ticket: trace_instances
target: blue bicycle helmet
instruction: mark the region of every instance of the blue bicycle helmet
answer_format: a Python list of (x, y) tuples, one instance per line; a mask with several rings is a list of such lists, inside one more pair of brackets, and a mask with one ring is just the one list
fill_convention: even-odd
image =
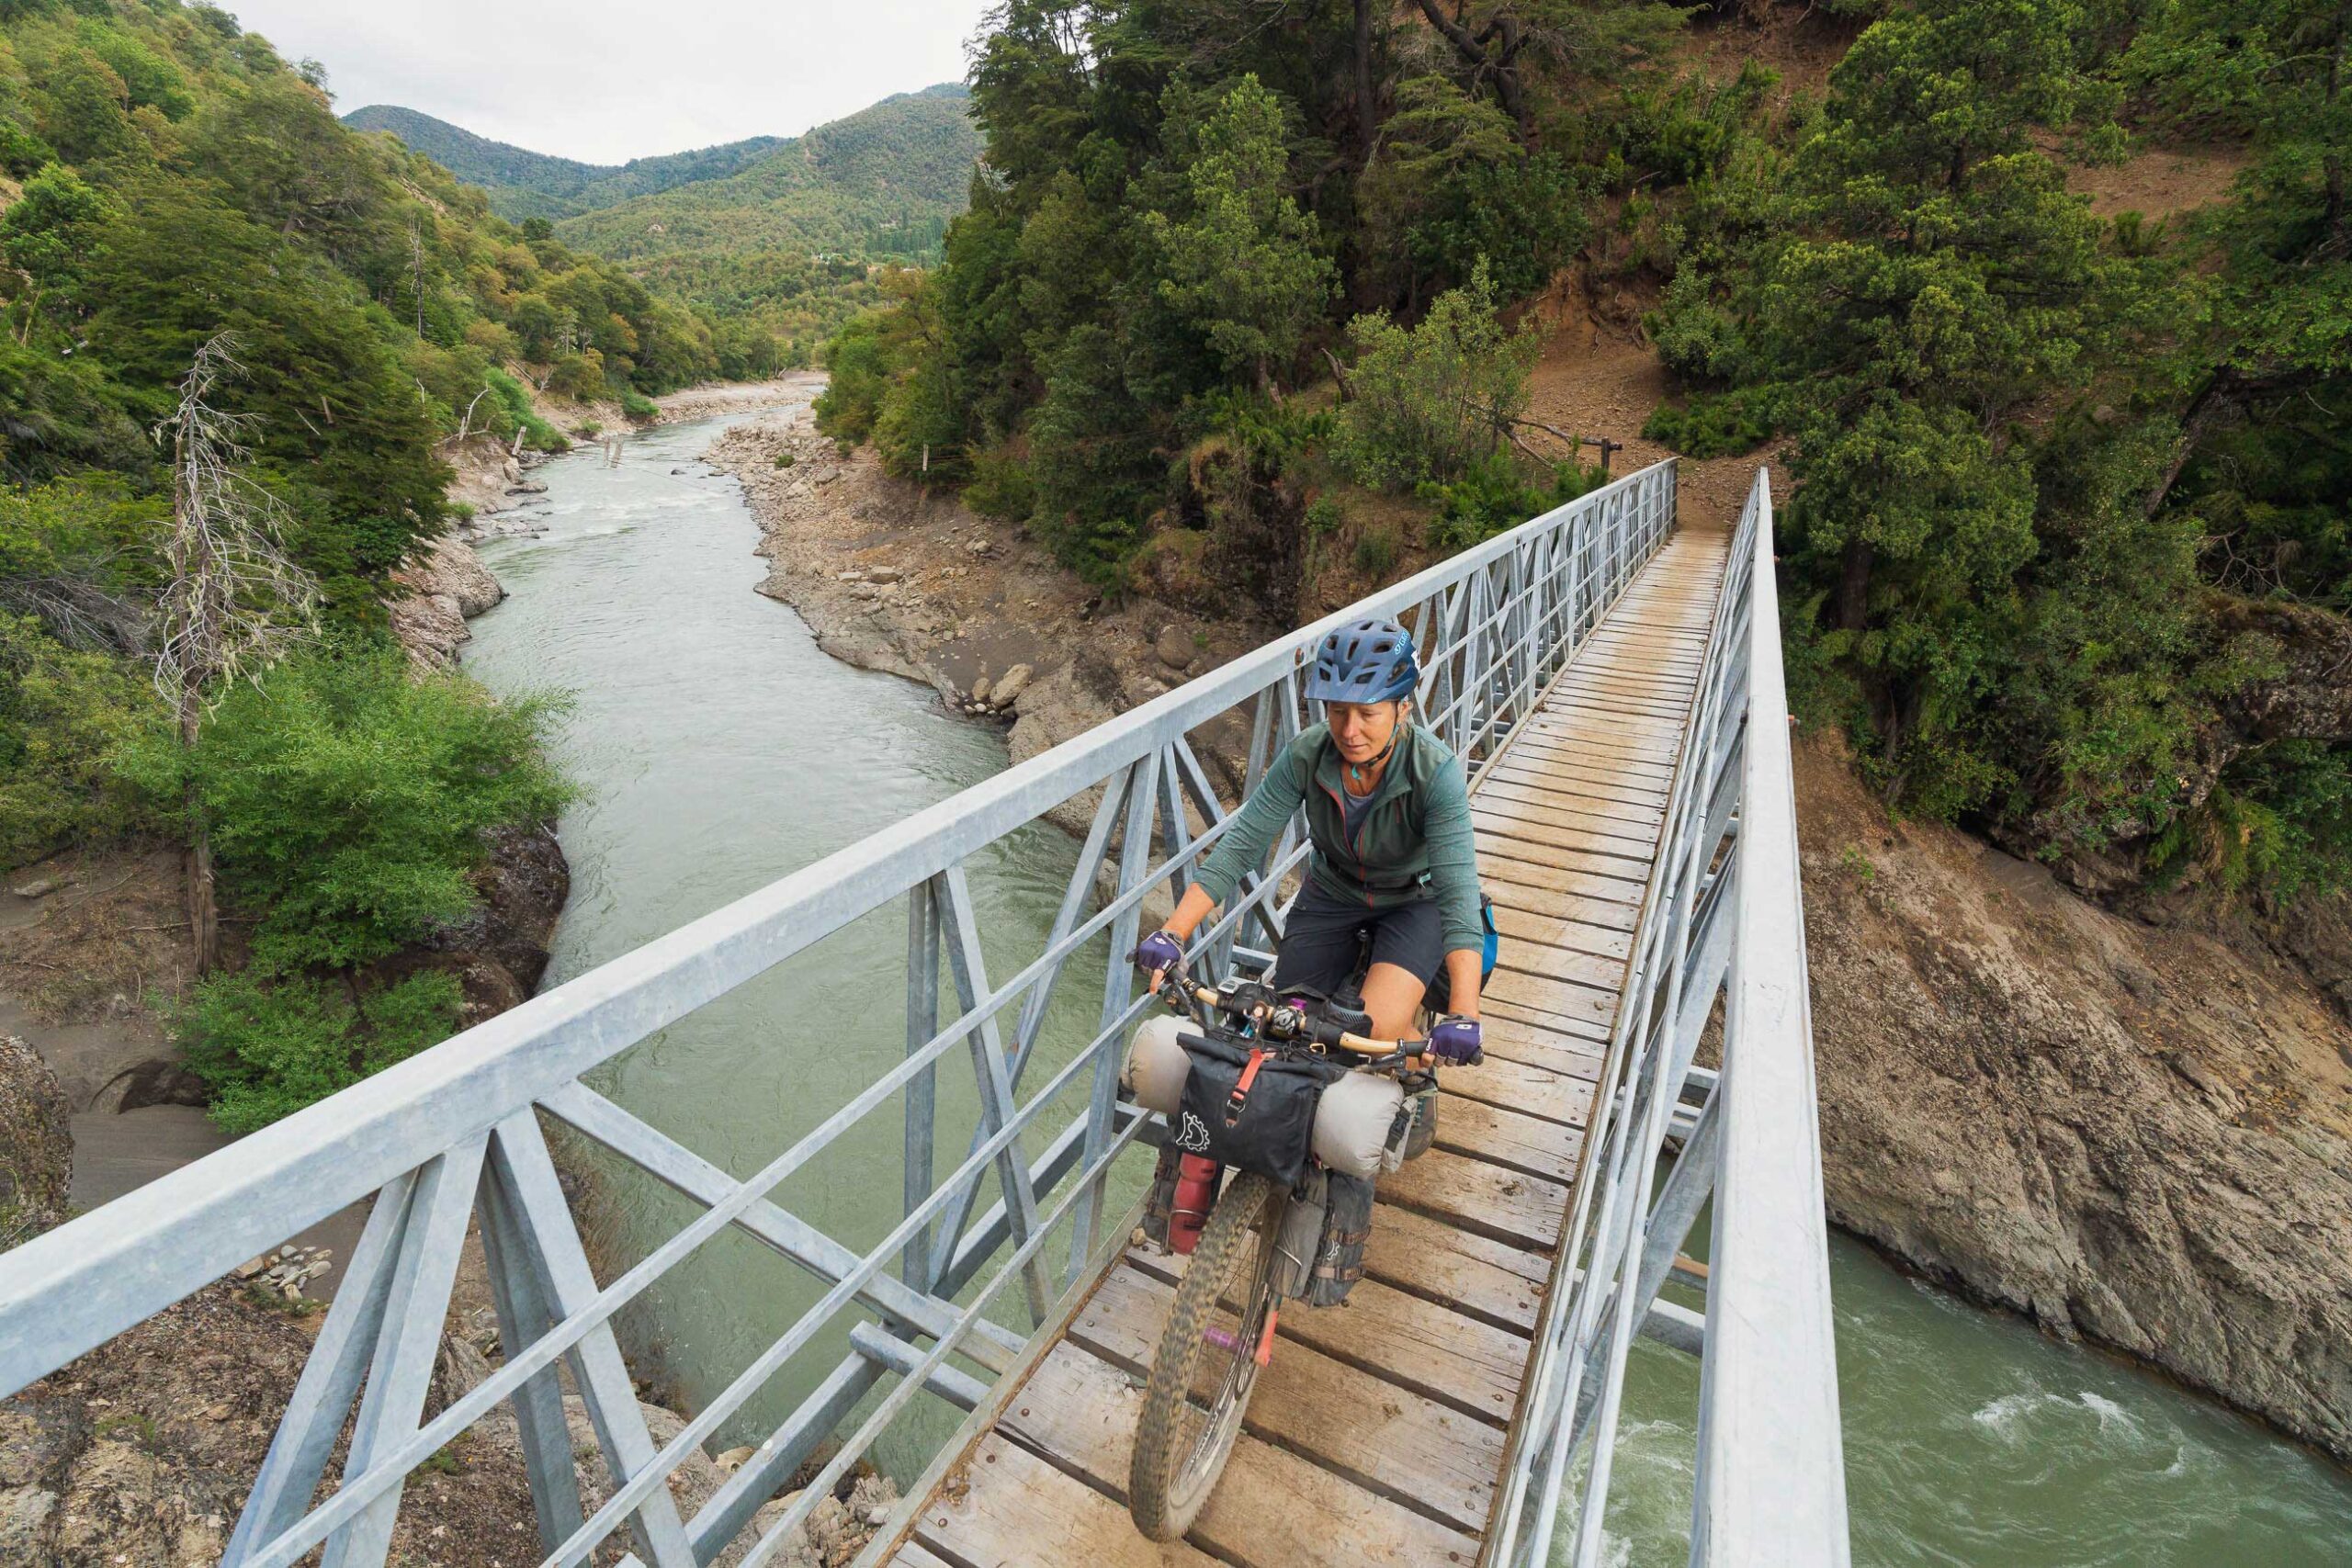
[(1369, 617), (1328, 634), (1318, 648), (1305, 694), (1309, 700), (1359, 704), (1375, 703), (1411, 695), (1421, 675), (1412, 638), (1396, 621)]

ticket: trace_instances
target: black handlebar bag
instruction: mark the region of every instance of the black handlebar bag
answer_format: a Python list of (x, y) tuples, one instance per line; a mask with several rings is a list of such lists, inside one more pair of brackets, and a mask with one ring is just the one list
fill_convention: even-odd
[(1324, 1088), (1348, 1071), (1344, 1066), (1311, 1056), (1288, 1055), (1191, 1033), (1177, 1036), (1192, 1060), (1170, 1144), (1176, 1148), (1271, 1179), (1285, 1190), (1295, 1187), (1306, 1173), (1316, 1115)]

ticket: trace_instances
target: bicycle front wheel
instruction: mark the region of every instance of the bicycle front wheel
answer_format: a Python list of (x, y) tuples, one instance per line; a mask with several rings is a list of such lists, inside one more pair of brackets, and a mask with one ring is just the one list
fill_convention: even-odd
[(1180, 1283), (1147, 1383), (1131, 1461), (1129, 1508), (1139, 1530), (1153, 1540), (1173, 1540), (1188, 1530), (1216, 1483), (1238, 1434), (1259, 1367), (1255, 1355), (1273, 1304), (1271, 1277), (1279, 1192), (1263, 1176), (1245, 1172), (1235, 1177), (1217, 1201)]

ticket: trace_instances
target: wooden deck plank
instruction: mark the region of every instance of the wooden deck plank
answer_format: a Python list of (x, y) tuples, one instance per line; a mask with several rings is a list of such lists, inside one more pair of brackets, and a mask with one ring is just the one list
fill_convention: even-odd
[[(1323, 1353), (1462, 1413), (1498, 1426), (1507, 1422), (1527, 1353), (1527, 1338), (1401, 1292), (1374, 1278), (1358, 1280), (1342, 1306), (1319, 1309), (1299, 1303), (1287, 1303), (1278, 1315), (1278, 1338), (1313, 1347)], [(1147, 1274), (1170, 1283), (1182, 1279), (1188, 1258), (1158, 1257), (1130, 1250), (1127, 1260)], [(1434, 1152), (1413, 1164), (1421, 1165), (1439, 1156)]]
[[(1476, 1531), (1483, 1527), (1501, 1459), (1501, 1434), (1492, 1427), (1300, 1344), (1283, 1344), (1262, 1371), (1245, 1416), (1244, 1430), (1308, 1459), (1349, 1482), (1457, 1529)], [(1172, 1302), (1172, 1287), (1136, 1268), (1115, 1268), (1071, 1329), (1072, 1341), (1131, 1376), (1147, 1376)]]
[(1557, 1243), (1565, 1218), (1567, 1185), (1533, 1177), (1458, 1155), (1442, 1147), (1434, 1149), (1380, 1180), (1383, 1194), (1397, 1204), (1517, 1247), (1546, 1250)]
[(1367, 1274), (1409, 1295), (1494, 1322), (1522, 1335), (1531, 1332), (1550, 1265), (1547, 1255), (1468, 1232), (1385, 1201), (1376, 1205), (1373, 1233), (1365, 1252)]
[(1513, 969), (1498, 968), (1482, 991), (1482, 1004), (1487, 998), (1605, 1028), (1613, 1021), (1617, 1000), (1613, 988), (1605, 990), (1552, 979)]
[[(1348, 1568), (1362, 1563), (1417, 1565), (1445, 1562), (1452, 1552), (1465, 1563), (1475, 1557), (1476, 1539), (1362, 1488), (1282, 1448), (1245, 1434), (1238, 1439), (1221, 1477), (1187, 1537), (1187, 1542), (1241, 1568)], [(1140, 1393), (1121, 1370), (1067, 1342), (1050, 1352), (1002, 1425), (1007, 1432), (1096, 1488), (1124, 1502)], [(1034, 1541), (1027, 1554), (1004, 1561), (1030, 1562), (1046, 1541)]]
[(1490, 804), (1510, 802), (1550, 811), (1571, 813), (1595, 820), (1586, 825), (1597, 827), (1601, 821), (1616, 825), (1600, 829), (1611, 832), (1649, 831), (1653, 836), (1663, 822), (1666, 806), (1662, 796), (1657, 804), (1615, 800), (1573, 781), (1528, 774), (1521, 771), (1504, 773), (1499, 769), (1486, 779), (1475, 793), (1481, 801)]
[(998, 1432), (983, 1438), (968, 1461), (951, 1472), (916, 1517), (916, 1541), (959, 1568), (985, 1568), (1055, 1562), (1102, 1568), (1221, 1568), (1216, 1560), (1184, 1542), (1157, 1544), (1140, 1535), (1124, 1506)]
[(1651, 840), (1628, 824), (1613, 819), (1594, 818), (1564, 807), (1488, 795), (1483, 791), (1473, 796), (1473, 820), (1480, 827), (1491, 827), (1500, 835), (1589, 849), (1593, 852), (1645, 861), (1652, 857)]
[(1623, 958), (1588, 953), (1570, 942), (1531, 941), (1500, 932), (1498, 920), (1498, 962), (1500, 967), (1551, 978), (1568, 980), (1597, 989), (1614, 990), (1622, 987), (1628, 964)]
[(1506, 902), (1502, 897), (1495, 896), (1494, 916), (1499, 938), (1622, 961), (1631, 955), (1632, 933), (1617, 927), (1554, 913), (1530, 910), (1520, 900)]
[(1573, 1181), (1582, 1144), (1581, 1133), (1573, 1128), (1454, 1094), (1442, 1093), (1435, 1135), (1435, 1147), (1564, 1184)]
[(1576, 1058), (1575, 1067), (1564, 1069), (1491, 1055), (1476, 1066), (1446, 1066), (1440, 1076), (1442, 1090), (1567, 1127), (1583, 1126), (1592, 1085), (1598, 1075), (1598, 1055)]
[(1647, 871), (1641, 863), (1618, 855), (1600, 854), (1550, 845), (1532, 840), (1482, 834), (1478, 844), (1482, 869), (1487, 858), (1551, 870), (1573, 872), (1611, 878), (1632, 885), (1634, 897), (1638, 897)]

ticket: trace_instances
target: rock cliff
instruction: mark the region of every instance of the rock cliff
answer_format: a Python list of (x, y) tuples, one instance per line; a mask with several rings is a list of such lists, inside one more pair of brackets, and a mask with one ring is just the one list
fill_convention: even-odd
[(1801, 747), (1797, 782), (1827, 1198), (1834, 1221), (1962, 1293), (2132, 1355), (2352, 1463), (2352, 1033), (2319, 978), (2247, 931), (2161, 928), (2112, 913), (2064, 888), (2050, 873), (1945, 828), (1891, 822), (1831, 749)]

